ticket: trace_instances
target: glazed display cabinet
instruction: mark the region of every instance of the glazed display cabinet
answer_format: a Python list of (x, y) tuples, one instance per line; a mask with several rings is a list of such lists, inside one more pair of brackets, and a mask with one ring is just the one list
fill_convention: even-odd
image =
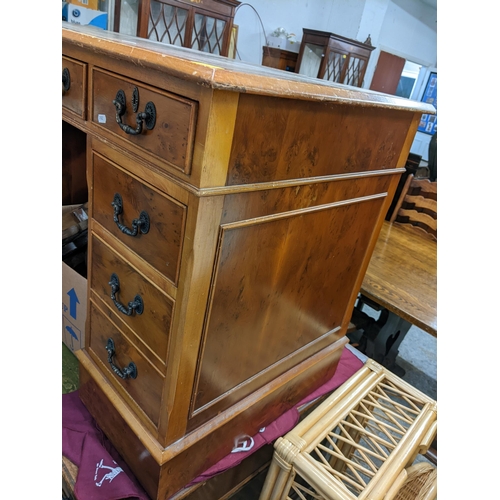
[(301, 74), (334, 82), (356, 87), (362, 87), (364, 78), (371, 52), (375, 49), (368, 40), (363, 43), (333, 33), (307, 29), (303, 29), (303, 34), (297, 62), (296, 71)]
[(114, 31), (178, 46), (190, 48), (218, 55), (228, 56), (231, 40), (235, 10), (241, 2), (234, 0), (115, 0), (114, 7)]

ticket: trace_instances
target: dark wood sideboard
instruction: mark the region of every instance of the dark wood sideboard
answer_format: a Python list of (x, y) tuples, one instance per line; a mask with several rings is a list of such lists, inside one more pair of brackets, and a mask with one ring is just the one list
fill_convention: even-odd
[(359, 90), (152, 41), (63, 23), (62, 32), (63, 95), (62, 99), (63, 143), (63, 171), (73, 192), (89, 192), (88, 296), (85, 350), (78, 351), (81, 399), (153, 499), (167, 499), (231, 450), (238, 436), (257, 432), (333, 375), (345, 343), (351, 312), (380, 229), (403, 168), (422, 113), (433, 112), (428, 105), (368, 91)]

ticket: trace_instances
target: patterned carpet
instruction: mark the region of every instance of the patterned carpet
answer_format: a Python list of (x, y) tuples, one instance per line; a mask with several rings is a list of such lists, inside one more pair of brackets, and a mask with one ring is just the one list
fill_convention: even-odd
[(63, 342), (62, 344), (62, 393), (64, 394), (72, 392), (78, 389), (79, 384), (78, 361), (74, 354), (71, 351)]

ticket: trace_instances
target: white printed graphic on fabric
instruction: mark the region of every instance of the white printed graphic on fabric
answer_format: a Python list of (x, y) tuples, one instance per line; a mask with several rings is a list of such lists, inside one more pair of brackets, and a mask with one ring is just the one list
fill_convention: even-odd
[(248, 451), (252, 449), (254, 445), (254, 441), (252, 437), (251, 437), (247, 435), (246, 436), (242, 436), (235, 439), (235, 445), (230, 453), (234, 453)]
[[(98, 476), (100, 469), (107, 469), (111, 472), (108, 472), (102, 477), (100, 481), (95, 483), (97, 487), (101, 487), (104, 481), (108, 479), (110, 483), (119, 473), (123, 472), (123, 469), (120, 467), (110, 467), (103, 464), (103, 458), (96, 466), (96, 469), (94, 479), (94, 481), (97, 481)], [(116, 462), (113, 461), (114, 464), (117, 465)]]

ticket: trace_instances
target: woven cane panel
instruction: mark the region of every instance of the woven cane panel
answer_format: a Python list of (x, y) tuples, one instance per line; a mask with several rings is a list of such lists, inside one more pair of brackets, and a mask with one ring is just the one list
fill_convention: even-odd
[(292, 483), (291, 488), (286, 499), (289, 500), (328, 500), (319, 494), (309, 485), (301, 478), (297, 476), (295, 481)]
[[(339, 481), (356, 497), (363, 491), (400, 441), (422, 410), (426, 402), (408, 394), (389, 381), (385, 380), (366, 394), (356, 407), (332, 429), (321, 437), (321, 441), (306, 448), (302, 453), (307, 453), (316, 461), (319, 468)], [(286, 497), (290, 500), (301, 500), (324, 499), (297, 474)]]

